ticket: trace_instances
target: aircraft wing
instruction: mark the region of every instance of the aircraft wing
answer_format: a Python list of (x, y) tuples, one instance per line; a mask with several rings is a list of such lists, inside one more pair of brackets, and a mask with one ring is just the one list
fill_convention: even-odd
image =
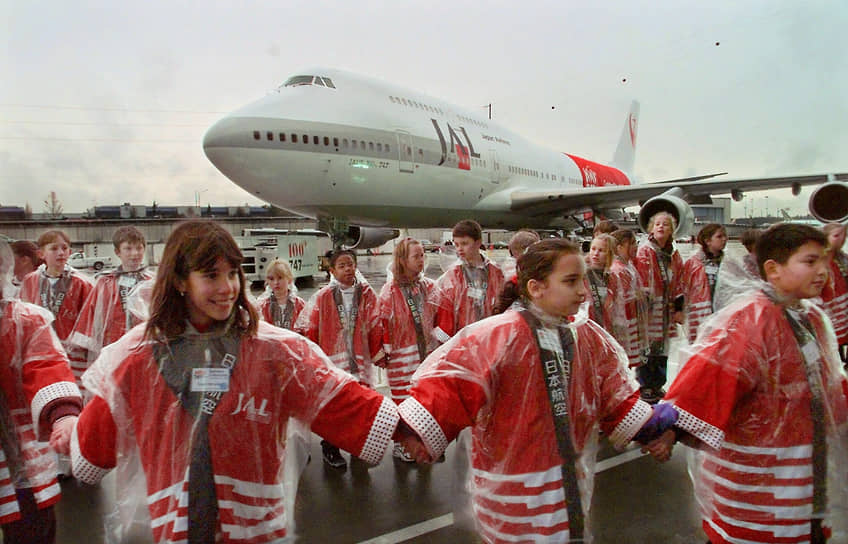
[(720, 174), (625, 186), (583, 187), (565, 190), (527, 191), (517, 191), (511, 194), (511, 210), (529, 215), (544, 215), (565, 213), (589, 208), (600, 209), (618, 208), (636, 205), (675, 187), (683, 189), (687, 202), (703, 202), (705, 198), (711, 195), (780, 188), (822, 184), (829, 181), (848, 181), (848, 173), (829, 174), (733, 180), (722, 180), (710, 179)]

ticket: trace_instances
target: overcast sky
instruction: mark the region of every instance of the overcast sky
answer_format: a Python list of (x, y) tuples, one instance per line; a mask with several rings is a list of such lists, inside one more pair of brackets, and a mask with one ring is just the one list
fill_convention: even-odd
[[(266, 93), (306, 66), (327, 66), (368, 74), (475, 109), (492, 102), (495, 120), (541, 144), (605, 163), (610, 160), (631, 99), (642, 102), (635, 170), (638, 179), (655, 180), (726, 170), (734, 178), (848, 171), (848, 67), (845, 32), (848, 27), (848, 1), (660, 1), (590, 2), (352, 1), (216, 2), (0, 1), (4, 47), (0, 67), (0, 204), (30, 206), (38, 213), (51, 190), (69, 212), (120, 202), (169, 205), (261, 203), (220, 174), (207, 160), (200, 145), (206, 128), (226, 113)], [(786, 191), (748, 195), (757, 215), (792, 205), (792, 213), (806, 210), (807, 189), (795, 200)]]

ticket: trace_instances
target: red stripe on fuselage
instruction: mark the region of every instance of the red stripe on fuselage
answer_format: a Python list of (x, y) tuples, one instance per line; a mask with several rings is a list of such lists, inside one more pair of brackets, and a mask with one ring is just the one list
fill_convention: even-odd
[(628, 177), (623, 172), (616, 168), (591, 161), (573, 155), (565, 154), (573, 160), (580, 170), (582, 177), (584, 187), (598, 187), (616, 185), (621, 186), (630, 184)]

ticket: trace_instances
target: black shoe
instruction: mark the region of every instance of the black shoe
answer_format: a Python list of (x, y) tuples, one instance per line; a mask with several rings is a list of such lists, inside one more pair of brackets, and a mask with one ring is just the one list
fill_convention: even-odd
[(337, 447), (329, 446), (331, 447), (323, 446), (323, 458), (325, 463), (330, 466), (336, 468), (346, 468), (347, 463), (340, 453), (340, 451)]
[(650, 388), (642, 388), (640, 392), (640, 396), (642, 400), (652, 405), (658, 403), (662, 397), (657, 390)]

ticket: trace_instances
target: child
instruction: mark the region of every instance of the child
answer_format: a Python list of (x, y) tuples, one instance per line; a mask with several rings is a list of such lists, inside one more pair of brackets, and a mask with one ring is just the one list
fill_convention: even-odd
[[(116, 465), (121, 485), (144, 484), (146, 495), (126, 494), (116, 505), (122, 510), (108, 519), (120, 522), (139, 508), (149, 510), (150, 542), (221, 542), (258, 544), (283, 540), (291, 536), (289, 524), (299, 471), (286, 471), (287, 429), (294, 417), (372, 464), (382, 459), (398, 420), (394, 404), (337, 369), (311, 341), (259, 320), (255, 308), (247, 301), (241, 252), (230, 234), (214, 222), (194, 220), (179, 224), (170, 235), (157, 273), (148, 322), (134, 328), (117, 342), (106, 347), (84, 377), (85, 385), (96, 395), (81, 413), (71, 444), (75, 477), (86, 483), (95, 483)], [(129, 526), (107, 527), (112, 539), (123, 541)]]
[(605, 301), (605, 311), (610, 323), (608, 330), (621, 345), (627, 355), (630, 367), (635, 368), (642, 364), (642, 355), (647, 347), (646, 338), (646, 326), (644, 297), (638, 274), (632, 262), (636, 255), (637, 241), (633, 232), (629, 230), (617, 230), (611, 236), (616, 242), (614, 252), (615, 256), (609, 272), (607, 283), (607, 295)]
[(822, 298), (825, 311), (832, 321), (839, 346), (841, 358), (844, 363), (848, 364), (848, 257), (842, 250), (846, 237), (846, 225), (837, 223), (824, 224), (823, 231), (828, 240), (827, 257), (830, 272), (828, 280), (822, 292)]
[(132, 226), (121, 226), (113, 233), (113, 245), (115, 253), (122, 264), (113, 271), (99, 275), (93, 289), (83, 304), (73, 331), (68, 338), (69, 350), (74, 353), (73, 359), (82, 359), (84, 367), (74, 369), (79, 377), (99, 355), (103, 347), (114, 342), (139, 322), (130, 312), (128, 306), (128, 297), (130, 292), (138, 283), (151, 279), (154, 275), (144, 268), (144, 258), (146, 242), (141, 230)]
[(400, 405), (401, 418), (421, 439), (423, 446), (414, 439), (403, 441), (418, 460), (430, 460), (439, 455), (464, 427), (472, 428), (472, 477), (469, 483), (477, 526), (484, 542), (590, 542), (588, 519), (592, 480), (600, 429), (620, 448), (627, 444), (653, 416), (651, 407), (639, 398), (639, 386), (627, 373), (627, 359), (613, 338), (578, 309), (585, 300), (584, 264), (576, 245), (564, 239), (549, 239), (533, 244), (518, 260), (519, 282), (526, 309), (511, 310), (467, 327), (428, 357), (413, 378), (412, 397)]
[[(383, 335), (379, 312), (379, 305), (376, 293), (366, 281), (357, 277), (356, 257), (352, 250), (335, 250), (330, 257), (330, 270), (332, 277), (330, 283), (312, 296), (297, 323), (296, 330), (317, 344), (337, 367), (352, 374), (362, 384), (371, 388), (375, 382), (375, 366), (383, 366), (385, 357), (382, 347)], [(326, 441), (322, 441), (323, 456), (326, 463), (334, 468), (346, 468), (347, 464), (338, 447)]]
[(685, 262), (681, 276), (681, 280), (685, 294), (686, 307), (685, 311), (688, 323), (688, 342), (694, 342), (699, 325), (715, 310), (713, 302), (718, 271), (724, 255), (723, 251), (727, 242), (727, 235), (724, 227), (719, 224), (713, 223), (705, 225), (699, 232), (696, 239), (702, 248)]
[(34, 271), (42, 262), (38, 255), (38, 246), (32, 242), (24, 240), (18, 240), (10, 244), (15, 259), (14, 272), (12, 283), (16, 286), (20, 285), (26, 275)]
[(609, 330), (609, 316), (605, 314), (605, 303), (607, 296), (607, 285), (608, 273), (613, 260), (613, 250), (616, 244), (615, 240), (608, 234), (600, 233), (593, 238), (586, 258), (587, 268), (584, 278), (587, 291), (591, 296), (589, 300), (589, 317), (603, 327)]
[[(24, 278), (19, 295), (22, 300), (47, 308), (54, 315), (53, 327), (65, 347), (69, 347), (66, 342), (75, 325), (83, 304), (92, 289), (92, 285), (88, 279), (67, 264), (70, 253), (70, 238), (63, 232), (55, 229), (44, 233), (37, 240), (40, 255), (45, 263)], [(84, 365), (72, 368), (78, 378), (85, 369)]]
[(452, 232), (454, 245), (460, 261), (450, 267), (437, 281), (436, 294), (437, 310), (433, 335), (439, 343), (443, 343), (465, 326), (491, 315), (504, 281), (503, 274), (499, 267), (484, 257), (480, 252), (482, 241), (482, 230), (479, 224), (472, 220), (462, 220), (455, 225)]
[(684, 303), (683, 288), (680, 277), (683, 266), (682, 259), (673, 244), (673, 234), (677, 227), (675, 218), (667, 212), (658, 212), (649, 219), (648, 226), (649, 238), (638, 249), (635, 265), (640, 277), (648, 306), (648, 324), (647, 333), (648, 349), (645, 363), (637, 368), (637, 376), (642, 387), (642, 398), (651, 403), (657, 403), (665, 393), (663, 387), (666, 381), (666, 377), (669, 340), (674, 334), (674, 324), (683, 322), (683, 309)]
[[(842, 524), (833, 542), (846, 542), (845, 521), (848, 469), (848, 380), (838, 360), (834, 337), (820, 309), (808, 299), (818, 296), (827, 278), (824, 234), (811, 226), (779, 223), (765, 231), (756, 248), (759, 269), (766, 281), (761, 290), (739, 298), (704, 324), (688, 359), (665, 396), (680, 414), (675, 429), (681, 440), (700, 449), (691, 470), (705, 531), (713, 544), (729, 542), (825, 542), (829, 523)], [(667, 432), (659, 441), (673, 443), (675, 433)]]
[(734, 301), (737, 297), (750, 291), (760, 289), (762, 281), (758, 269), (756, 255), (756, 244), (762, 232), (760, 229), (746, 229), (740, 236), (740, 241), (746, 250), (746, 254), (740, 259), (728, 257), (723, 259), (718, 272), (713, 300), (713, 307), (716, 312)]
[(297, 296), (292, 271), (287, 261), (280, 259), (274, 259), (266, 269), (266, 291), (259, 297), (258, 302), (262, 318), (275, 326), (292, 330), (295, 322), (305, 306), (305, 302), (301, 297)]
[(14, 261), (11, 250), (5, 241), (0, 241), (0, 530), (3, 542), (27, 544), (49, 544), (55, 542), (56, 522), (53, 506), (60, 498), (60, 488), (56, 478), (55, 455), (49, 454), (46, 441), (56, 450), (66, 451), (75, 419), (82, 406), (82, 399), (69, 367), (67, 358), (50, 323), (53, 318), (45, 309), (5, 296), (12, 286), (11, 278)]
[(504, 266), (504, 275), (506, 279), (493, 309), (493, 315), (502, 313), (508, 309), (519, 297), (517, 275), (517, 271), (515, 268), (515, 260), (526, 251), (529, 246), (541, 239), (536, 232), (528, 230), (520, 230), (513, 235), (508, 244), (508, 248), (511, 260), (508, 264), (512, 265), (509, 271), (507, 266)]
[[(426, 260), (422, 244), (415, 239), (407, 237), (396, 244), (393, 254), (393, 262), (388, 280), (383, 286), (379, 296), (383, 335), (383, 348), (387, 356), (387, 376), (392, 398), (398, 404), (409, 397), (410, 378), (431, 349), (432, 318), (434, 311), (431, 298), (435, 282), (423, 276), (424, 267)], [(393, 455), (407, 462), (415, 461), (403, 449), (400, 444), (396, 442)]]

